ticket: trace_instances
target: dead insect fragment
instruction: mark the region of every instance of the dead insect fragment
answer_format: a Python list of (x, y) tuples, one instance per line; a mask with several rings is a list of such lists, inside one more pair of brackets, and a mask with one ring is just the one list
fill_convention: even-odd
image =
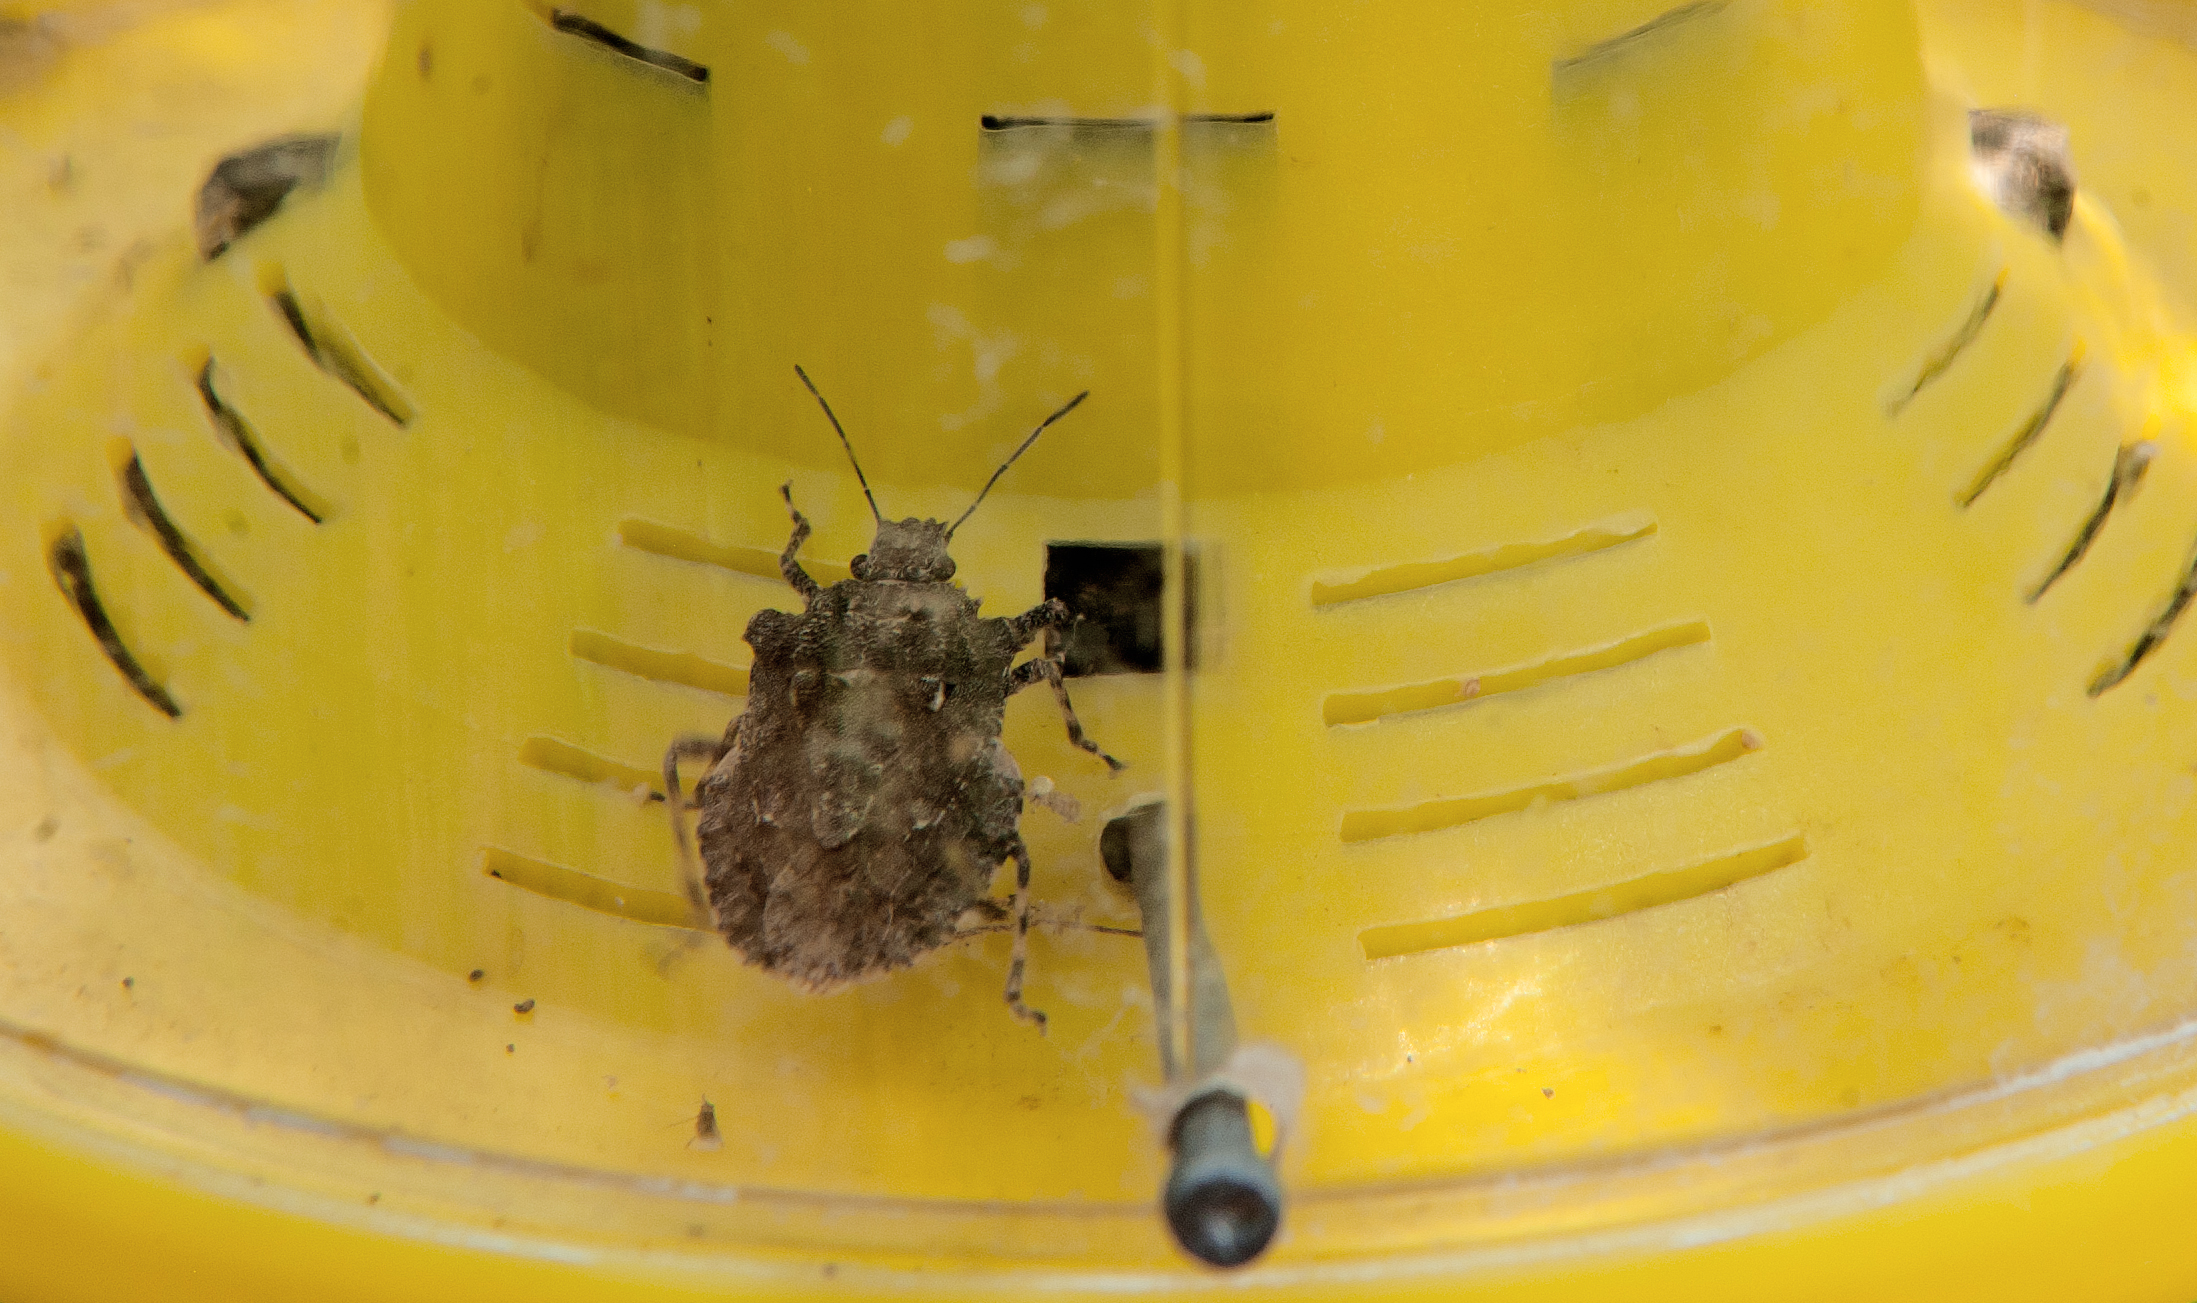
[(695, 1134), (690, 1147), (706, 1150), (716, 1150), (722, 1146), (722, 1136), (718, 1126), (716, 1111), (712, 1102), (705, 1097), (695, 1118)]
[(874, 544), (851, 564), (853, 578), (823, 587), (802, 568), (797, 555), (811, 528), (782, 487), (795, 526), (779, 562), (785, 579), (805, 600), (799, 615), (766, 608), (750, 621), (745, 636), (754, 653), (747, 707), (718, 741), (692, 737), (675, 742), (665, 758), (666, 792), (683, 860), (688, 856), (677, 765), (692, 756), (712, 765), (696, 789), (706, 905), (715, 927), (746, 960), (818, 993), (905, 966), (956, 937), (957, 919), (972, 909), (1001, 916), (988, 888), (999, 865), (1015, 862), (1014, 939), (1005, 997), (1013, 1013), (1044, 1028), (1044, 1015), (1023, 1004), (1031, 862), (1018, 828), (1026, 787), (1000, 736), (1008, 696), (1042, 681), (1052, 687), (1073, 744), (1121, 768), (1082, 734), (1054, 650), (1014, 665), (1023, 647), (1072, 620), (1066, 605), (1052, 599), (1016, 617), (981, 619), (977, 601), (952, 584), (951, 537), (1015, 459), (1087, 396), (1081, 393), (1036, 427), (954, 523), (883, 517), (837, 418), (799, 367), (795, 369), (839, 434), (877, 522)]
[(513, 1012), (518, 1015), (526, 1015), (532, 1013), (536, 1006), (536, 1001), (532, 997), (513, 1004)]
[(220, 160), (201, 187), (195, 202), (195, 231), (200, 258), (211, 260), (272, 215), (295, 188), (319, 186), (330, 171), (337, 141), (334, 135), (294, 135), (273, 140)]
[(2011, 109), (1977, 109), (1970, 112), (1970, 142), (1974, 173), (1985, 191), (2002, 210), (2037, 227), (2056, 243), (2062, 241), (2071, 221), (2076, 187), (2067, 126), (2034, 113)]

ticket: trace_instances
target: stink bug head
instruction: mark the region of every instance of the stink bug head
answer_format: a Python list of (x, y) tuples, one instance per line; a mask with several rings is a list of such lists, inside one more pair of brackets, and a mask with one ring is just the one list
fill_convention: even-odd
[(952, 579), (957, 567), (948, 552), (949, 530), (944, 521), (910, 518), (900, 520), (880, 519), (870, 551), (852, 559), (850, 569), (855, 578), (867, 581), (941, 582)]

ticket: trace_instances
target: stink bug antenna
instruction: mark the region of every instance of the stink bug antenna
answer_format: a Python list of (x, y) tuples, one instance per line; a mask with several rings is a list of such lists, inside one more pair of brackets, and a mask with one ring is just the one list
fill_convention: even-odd
[(841, 441), (845, 449), (873, 513), (873, 518), (882, 523), (881, 513), (845, 432), (828, 403), (800, 365), (796, 364), (794, 370), (811, 394), (816, 398)]
[(949, 541), (960, 525), (966, 521), (1001, 477), (1047, 428), (1071, 412), (1089, 396), (1087, 390), (1078, 394), (1038, 425), (1035, 429), (992, 475), (971, 505), (945, 532)]

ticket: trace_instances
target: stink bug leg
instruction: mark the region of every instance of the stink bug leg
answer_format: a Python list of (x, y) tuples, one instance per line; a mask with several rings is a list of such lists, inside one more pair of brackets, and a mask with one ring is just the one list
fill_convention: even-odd
[(1042, 1034), (1046, 1026), (1046, 1014), (1027, 1006), (1023, 1001), (1022, 992), (1028, 949), (1027, 937), (1030, 921), (1029, 889), (1031, 876), (1030, 854), (1017, 835), (1012, 846), (1012, 856), (1016, 864), (1016, 888), (1012, 910), (1014, 914), (1014, 934), (1009, 972), (1004, 997), (1014, 1015), (1035, 1025)]
[(1064, 715), (1068, 737), (1072, 744), (1104, 760), (1111, 772), (1117, 773), (1126, 768), (1124, 764), (1102, 750), (1085, 735), (1064, 684), (1062, 662), (1054, 635), (1058, 628), (1073, 619), (1060, 599), (1054, 598), (1013, 620), (1012, 628), (1025, 642), (1041, 630), (1047, 635), (1045, 653), (1014, 668), (1010, 676), (1008, 691), (1011, 695), (1040, 681), (1049, 683)]
[(822, 593), (822, 587), (802, 567), (797, 556), (799, 549), (811, 533), (810, 523), (793, 504), (789, 482), (781, 486), (781, 493), (796, 526), (780, 558), (781, 573), (789, 585), (801, 595), (805, 604), (813, 604)]
[(687, 759), (704, 759), (713, 767), (729, 751), (741, 722), (736, 718), (723, 741), (692, 735), (677, 738), (667, 750), (663, 763), (667, 807), (678, 847), (683, 888), (699, 923), (709, 924), (713, 913), (704, 888), (701, 870), (686, 829), (686, 806), (679, 781), (679, 763)]

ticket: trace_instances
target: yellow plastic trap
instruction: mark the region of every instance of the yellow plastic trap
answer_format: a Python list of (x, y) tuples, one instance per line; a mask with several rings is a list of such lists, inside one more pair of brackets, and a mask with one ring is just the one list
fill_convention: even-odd
[[(1152, 1208), (1166, 1158), (1132, 1092), (1159, 1079), (1144, 965), (1134, 906), (1099, 867), (1098, 829), (1142, 797), (1192, 813), (1203, 911), (1244, 1031), (1301, 1059), (1311, 1090), (1283, 1153), (1285, 1232), (1238, 1288), (1499, 1297), (2149, 1297), (2191, 1289), (2192, 889), (2192, 450), (2186, 225), (2197, 201), (2170, 128), (2197, 103), (2197, 61), (2172, 9), (1950, 4), (1259, 7), (406, 4), (394, 12), (251, 2), (16, 13), (0, 31), (18, 306), (8, 312), (0, 911), (0, 1225), (8, 1290), (26, 1298), (426, 1298), (1198, 1291)], [(1021, 461), (954, 542), (962, 580), (998, 614), (1040, 599), (1049, 542), (1177, 542), (1195, 598), (1176, 673), (1075, 679), (1085, 724), (1133, 768), (1118, 780), (1069, 747), (1041, 693), (1013, 703), (1007, 745), (1086, 812), (1025, 815), (1044, 907), (1029, 995), (1053, 1020), (1040, 1039), (1002, 1009), (1003, 934), (827, 998), (788, 989), (689, 927), (654, 767), (672, 736), (720, 730), (741, 705), (747, 617), (774, 603), (788, 479), (829, 562), (867, 544), (867, 510), (793, 363), (833, 397), (888, 511), (951, 517), (1038, 416), (1084, 387), (1094, 398)], [(2070, 124), (2079, 191), (2063, 244), (1998, 211), (1972, 176), (1968, 108), (2029, 106)], [(200, 260), (183, 219), (213, 159), (283, 131), (339, 127), (334, 168), (213, 261)], [(723, 1143), (694, 1143), (707, 1099)]]

